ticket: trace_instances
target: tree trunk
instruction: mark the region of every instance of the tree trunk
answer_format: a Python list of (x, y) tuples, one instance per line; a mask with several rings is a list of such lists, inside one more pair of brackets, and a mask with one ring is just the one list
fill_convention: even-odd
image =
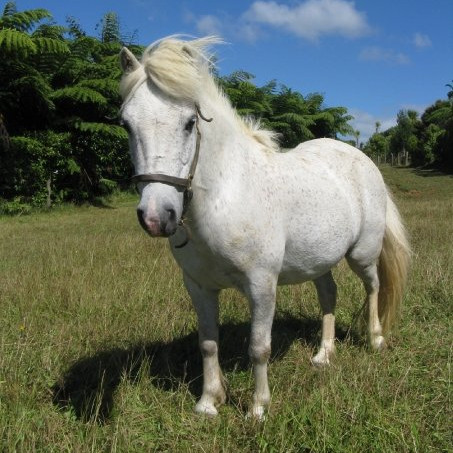
[(46, 182), (47, 194), (47, 200), (46, 205), (47, 209), (50, 209), (52, 204), (51, 197), (52, 190), (51, 189), (51, 177), (49, 177)]

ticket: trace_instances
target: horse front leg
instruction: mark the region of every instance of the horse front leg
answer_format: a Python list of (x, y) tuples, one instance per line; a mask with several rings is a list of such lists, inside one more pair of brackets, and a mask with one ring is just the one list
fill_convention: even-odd
[(249, 300), (251, 311), (251, 331), (249, 349), (249, 355), (253, 365), (255, 388), (253, 396), (252, 407), (247, 414), (261, 420), (264, 416), (265, 411), (270, 402), (270, 392), (268, 383), (267, 368), (268, 361), (271, 353), (271, 332), (275, 308), (275, 302), (277, 279), (271, 275), (264, 275), (252, 280), (246, 290), (246, 294)]
[(194, 409), (196, 413), (204, 414), (214, 416), (218, 414), (216, 406), (225, 402), (226, 396), (223, 382), (223, 378), (219, 364), (218, 357), (218, 299), (219, 291), (202, 288), (186, 275), (184, 275), (184, 281), (197, 314), (198, 320), (199, 344), (203, 362), (203, 386), (202, 395)]

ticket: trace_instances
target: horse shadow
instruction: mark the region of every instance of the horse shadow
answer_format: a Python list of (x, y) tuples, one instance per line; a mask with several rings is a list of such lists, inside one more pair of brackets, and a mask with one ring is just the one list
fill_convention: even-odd
[[(138, 344), (129, 348), (113, 348), (79, 360), (72, 364), (51, 389), (53, 404), (63, 410), (72, 410), (77, 419), (84, 421), (95, 421), (102, 424), (110, 419), (113, 406), (113, 396), (121, 381), (126, 378), (131, 383), (137, 382), (140, 374), (145, 369), (151, 379), (151, 383), (158, 388), (167, 391), (175, 391), (183, 384), (187, 385), (190, 392), (197, 397), (201, 395), (202, 385), (202, 362), (198, 344), (198, 332), (194, 332), (166, 343), (161, 341), (144, 344)], [(284, 357), (293, 342), (300, 341), (314, 348), (320, 341), (320, 324), (319, 320), (305, 318), (301, 320), (291, 315), (286, 314), (275, 319), (273, 325), (271, 361), (277, 361)], [(249, 322), (237, 323), (228, 322), (219, 326), (219, 358), (222, 371), (246, 370), (251, 367), (247, 351), (250, 326)], [(341, 340), (346, 338), (353, 343), (361, 342), (355, 335), (338, 325), (337, 338)]]

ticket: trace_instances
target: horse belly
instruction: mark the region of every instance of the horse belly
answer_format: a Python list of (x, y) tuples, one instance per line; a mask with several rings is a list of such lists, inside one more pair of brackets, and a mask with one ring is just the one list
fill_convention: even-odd
[(346, 255), (350, 242), (345, 236), (341, 237), (328, 242), (321, 241), (316, 244), (303, 243), (296, 246), (287, 246), (278, 282), (281, 284), (288, 284), (299, 283), (315, 279), (326, 273), (340, 261)]
[(322, 212), (318, 212), (318, 216), (312, 218), (302, 215), (298, 222), (293, 222), (292, 226), (288, 231), (283, 261), (279, 278), (279, 284), (285, 284), (298, 283), (315, 279), (329, 271), (333, 267), (345, 256), (359, 234), (360, 222), (357, 215), (348, 204), (339, 203), (342, 209), (332, 209)]

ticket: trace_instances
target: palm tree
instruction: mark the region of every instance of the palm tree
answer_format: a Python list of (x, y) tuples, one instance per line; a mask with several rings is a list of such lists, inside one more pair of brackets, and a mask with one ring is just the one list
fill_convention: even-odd
[(381, 122), (380, 121), (376, 121), (375, 124), (375, 134), (378, 134), (381, 126)]
[(450, 88), (450, 89), (447, 94), (448, 99), (453, 101), (453, 79), (452, 82), (445, 85), (446, 87)]

